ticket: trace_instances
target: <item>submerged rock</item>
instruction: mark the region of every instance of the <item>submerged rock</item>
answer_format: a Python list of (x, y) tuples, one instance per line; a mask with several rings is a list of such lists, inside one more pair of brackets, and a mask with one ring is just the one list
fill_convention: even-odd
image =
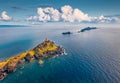
[(44, 61), (40, 59), (39, 62), (40, 65), (44, 63)]
[(0, 74), (0, 80), (3, 80), (7, 75), (7, 73), (5, 72), (1, 73)]

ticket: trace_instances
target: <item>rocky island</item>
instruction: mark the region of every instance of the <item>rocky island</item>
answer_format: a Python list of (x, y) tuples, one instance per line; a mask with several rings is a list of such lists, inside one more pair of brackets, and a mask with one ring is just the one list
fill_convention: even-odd
[(0, 80), (3, 80), (9, 73), (14, 72), (19, 65), (24, 63), (25, 62), (30, 62), (30, 61), (35, 59), (37, 60), (41, 60), (45, 58), (54, 57), (54, 56), (63, 54), (65, 51), (63, 47), (58, 46), (53, 42), (47, 39), (44, 40), (46, 41), (44, 41), (40, 44), (38, 45), (34, 48), (28, 51), (22, 53), (15, 56), (13, 56), (4, 61), (1, 61), (0, 64)]
[(64, 32), (61, 34), (65, 35), (70, 34), (68, 35), (72, 34), (72, 33), (68, 31), (69, 32)]
[(82, 30), (77, 32), (83, 32), (95, 29), (98, 29), (95, 27), (87, 27), (82, 29), (80, 29)]

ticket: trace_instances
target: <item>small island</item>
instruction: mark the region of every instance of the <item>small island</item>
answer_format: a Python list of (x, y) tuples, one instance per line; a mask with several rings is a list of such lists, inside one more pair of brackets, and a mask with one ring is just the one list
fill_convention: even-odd
[(83, 32), (95, 29), (98, 29), (95, 27), (87, 27), (82, 29), (80, 29), (82, 30), (77, 32)]
[(0, 80), (3, 80), (9, 73), (13, 72), (17, 69), (19, 65), (23, 64), (25, 62), (30, 62), (30, 61), (35, 59), (40, 61), (42, 64), (41, 60), (43, 59), (52, 57), (63, 54), (64, 52), (65, 54), (65, 51), (63, 47), (57, 46), (54, 42), (47, 39), (44, 40), (46, 41), (44, 41), (40, 44), (36, 46), (36, 47), (28, 51), (22, 53), (15, 56), (13, 56), (4, 61), (0, 62)]
[(62, 33), (63, 35), (72, 34), (72, 33), (68, 31), (69, 32), (64, 32)]

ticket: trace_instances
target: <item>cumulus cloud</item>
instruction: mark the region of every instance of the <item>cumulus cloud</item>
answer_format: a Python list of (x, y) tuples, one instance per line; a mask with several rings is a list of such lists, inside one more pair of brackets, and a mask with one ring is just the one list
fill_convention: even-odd
[(92, 17), (88, 16), (88, 14), (84, 14), (81, 10), (77, 9), (74, 9), (74, 11), (73, 15), (75, 19), (76, 20), (80, 22), (83, 21), (91, 21), (91, 18)]
[(85, 13), (81, 10), (77, 8), (75, 8), (75, 9), (68, 5), (66, 5), (62, 7), (61, 8), (60, 12), (58, 9), (51, 8), (53, 7), (39, 8), (37, 10), (37, 14), (39, 15), (35, 16), (31, 16), (26, 19), (29, 21), (37, 21), (44, 22), (55, 21), (53, 22), (57, 21), (72, 22), (88, 22), (101, 23), (105, 23), (116, 22), (120, 22), (120, 18), (114, 17), (106, 17), (102, 15), (97, 17), (93, 17), (88, 15), (88, 14)]
[(59, 21), (60, 17), (60, 14), (58, 10), (50, 7), (46, 7), (48, 8), (38, 8), (37, 11), (38, 16), (31, 16), (28, 18), (26, 19), (29, 20), (40, 21), (44, 22), (51, 21)]
[(73, 9), (71, 6), (67, 5), (62, 7), (61, 8), (61, 12), (58, 10), (51, 7), (42, 8), (38, 8), (37, 11), (38, 16), (31, 16), (26, 19), (30, 21), (32, 20), (33, 21), (40, 21), (44, 22), (51, 21), (63, 21), (70, 22), (79, 21), (77, 22), (86, 21), (90, 21), (91, 20), (89, 16), (87, 16), (89, 15), (82, 12), (82, 11), (76, 8), (77, 9)]
[(8, 21), (12, 19), (10, 16), (8, 16), (6, 11), (4, 11), (1, 13), (0, 20), (4, 21)]
[(63, 6), (62, 8), (61, 6), (62, 15), (61, 13), (61, 18), (65, 21), (73, 22), (74, 21), (73, 10), (71, 6)]
[(37, 10), (38, 16), (39, 14), (38, 19), (40, 21), (44, 21), (42, 22), (49, 21), (59, 21), (59, 16), (60, 18), (59, 14), (60, 14), (58, 10), (50, 7), (51, 8), (48, 7), (43, 9), (42, 8), (38, 8)]
[(82, 12), (82, 11), (76, 8), (74, 9), (70, 6), (64, 6), (61, 8), (62, 14), (61, 16), (64, 21), (74, 22), (75, 21), (81, 22), (82, 21), (90, 21), (91, 19), (91, 17), (87, 16), (89, 15)]

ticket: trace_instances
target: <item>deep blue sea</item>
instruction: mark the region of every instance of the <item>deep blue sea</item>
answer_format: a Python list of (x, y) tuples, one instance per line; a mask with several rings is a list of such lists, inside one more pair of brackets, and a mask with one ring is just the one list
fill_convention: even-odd
[[(55, 25), (57, 26), (52, 26), (22, 27), (9, 27), (7, 26), (3, 28), (1, 26), (0, 31), (0, 60), (3, 60), (9, 57), (23, 52), (32, 48), (40, 43), (46, 38), (47, 38), (54, 41), (59, 45), (61, 45), (66, 49), (67, 55), (63, 55), (53, 58), (46, 59), (42, 65), (38, 64), (38, 61), (34, 61), (30, 63), (26, 63), (24, 66), (24, 69), (20, 69), (18, 68), (15, 72), (10, 74), (2, 81), (0, 81), (0, 83), (120, 83), (120, 27), (118, 28), (112, 27), (114, 28), (108, 27), (98, 27), (98, 29), (84, 32), (82, 33), (78, 33), (79, 29), (80, 30), (85, 27), (77, 26), (59, 26)], [(60, 33), (70, 31), (74, 34), (68, 35), (63, 35)]]

